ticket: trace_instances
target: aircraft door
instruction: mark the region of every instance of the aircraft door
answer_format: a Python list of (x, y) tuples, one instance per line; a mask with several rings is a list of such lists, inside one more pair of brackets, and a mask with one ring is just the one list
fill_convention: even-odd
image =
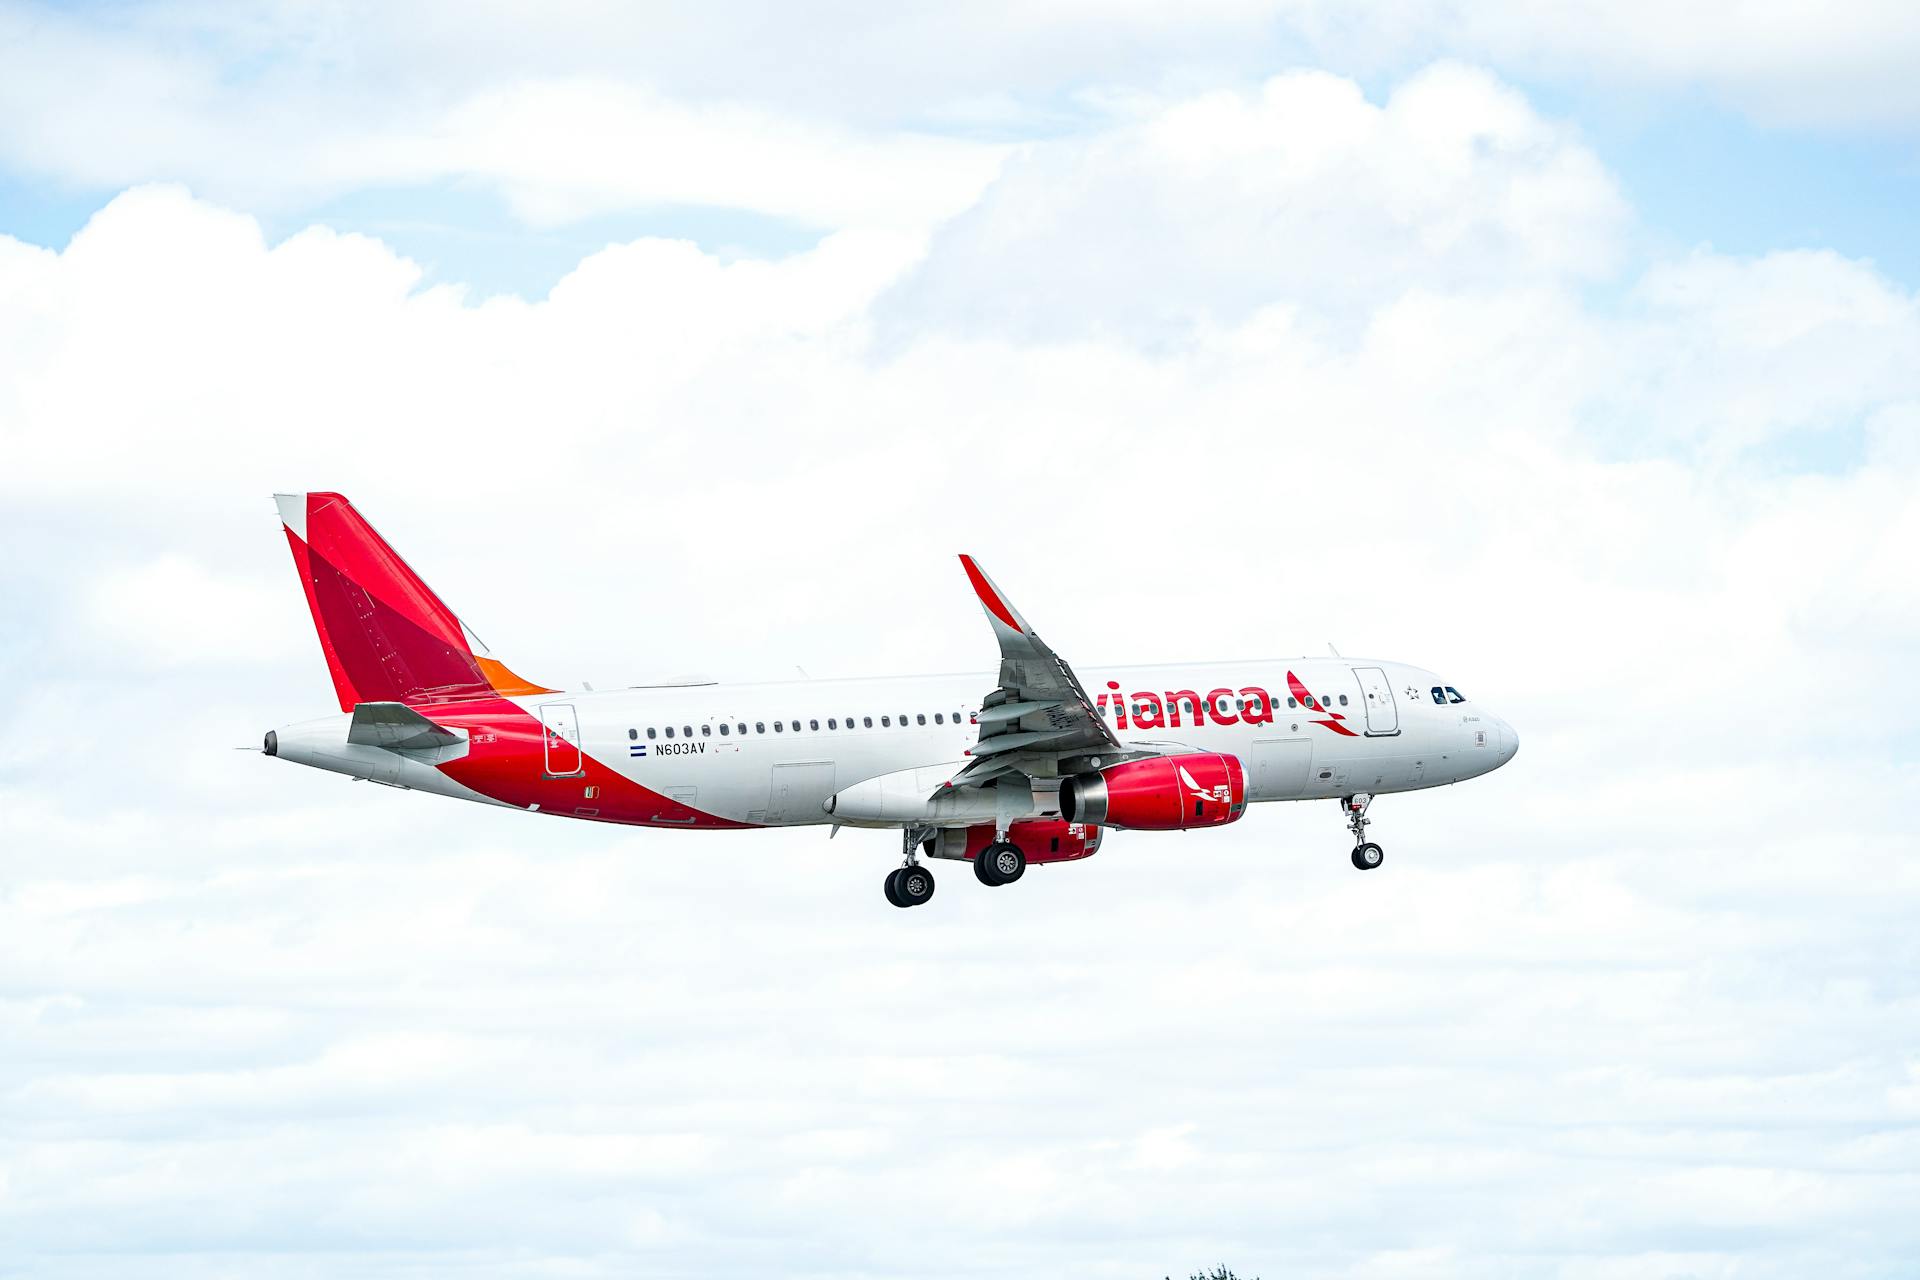
[(572, 704), (546, 704), (539, 709), (544, 731), (544, 768), (547, 777), (579, 776), (585, 772), (576, 709)]
[(1352, 670), (1360, 686), (1366, 716), (1368, 736), (1391, 736), (1399, 733), (1398, 711), (1392, 688), (1383, 670), (1377, 667), (1357, 667)]

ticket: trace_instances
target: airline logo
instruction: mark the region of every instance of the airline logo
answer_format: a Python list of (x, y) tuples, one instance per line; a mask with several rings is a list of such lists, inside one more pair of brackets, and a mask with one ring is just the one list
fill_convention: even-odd
[[(1258, 725), (1274, 723), (1278, 707), (1266, 689), (1256, 686), (1214, 688), (1203, 695), (1194, 690), (1146, 691), (1125, 695), (1115, 681), (1107, 681), (1107, 690), (1095, 699), (1096, 714), (1112, 713), (1118, 731), (1182, 727), (1184, 712), (1196, 727), (1205, 723)], [(1359, 736), (1343, 723), (1347, 717), (1311, 693), (1291, 669), (1285, 675), (1294, 704), (1321, 717), (1310, 722), (1341, 736)]]
[(1311, 721), (1312, 723), (1325, 727), (1342, 736), (1356, 736), (1352, 730), (1339, 723), (1346, 718), (1309, 693), (1304, 685), (1290, 669), (1286, 675), (1290, 693), (1305, 709), (1318, 712), (1328, 718)]
[(1231, 786), (1225, 782), (1210, 789), (1201, 787), (1184, 765), (1176, 767), (1183, 784), (1194, 798), (1206, 802), (1230, 804), (1232, 799)]

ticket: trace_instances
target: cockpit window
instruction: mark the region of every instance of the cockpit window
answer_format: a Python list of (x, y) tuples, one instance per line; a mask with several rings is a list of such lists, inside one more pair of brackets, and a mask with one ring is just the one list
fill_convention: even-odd
[(1446, 701), (1445, 693), (1442, 687), (1438, 686), (1434, 686), (1431, 690), (1431, 696), (1433, 701), (1438, 705), (1445, 705)]
[(1445, 688), (1449, 702), (1455, 704), (1462, 703), (1467, 700), (1454, 688), (1450, 686)]

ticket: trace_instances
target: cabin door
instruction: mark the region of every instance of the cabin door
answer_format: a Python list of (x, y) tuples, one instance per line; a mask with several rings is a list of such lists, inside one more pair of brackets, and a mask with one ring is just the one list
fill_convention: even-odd
[(1357, 667), (1352, 670), (1360, 686), (1366, 718), (1368, 736), (1391, 736), (1399, 733), (1398, 711), (1392, 688), (1383, 670), (1377, 667)]
[(578, 776), (584, 772), (581, 739), (576, 710), (572, 704), (545, 704), (539, 710), (544, 729), (544, 768), (547, 777)]

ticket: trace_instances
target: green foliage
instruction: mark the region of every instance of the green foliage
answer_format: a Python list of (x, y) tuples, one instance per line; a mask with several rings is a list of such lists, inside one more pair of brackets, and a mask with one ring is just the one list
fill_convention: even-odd
[[(1229, 1268), (1222, 1265), (1207, 1271), (1195, 1271), (1188, 1280), (1242, 1280)], [(1257, 1276), (1250, 1280), (1260, 1280)], [(1164, 1279), (1171, 1280), (1171, 1276)]]

